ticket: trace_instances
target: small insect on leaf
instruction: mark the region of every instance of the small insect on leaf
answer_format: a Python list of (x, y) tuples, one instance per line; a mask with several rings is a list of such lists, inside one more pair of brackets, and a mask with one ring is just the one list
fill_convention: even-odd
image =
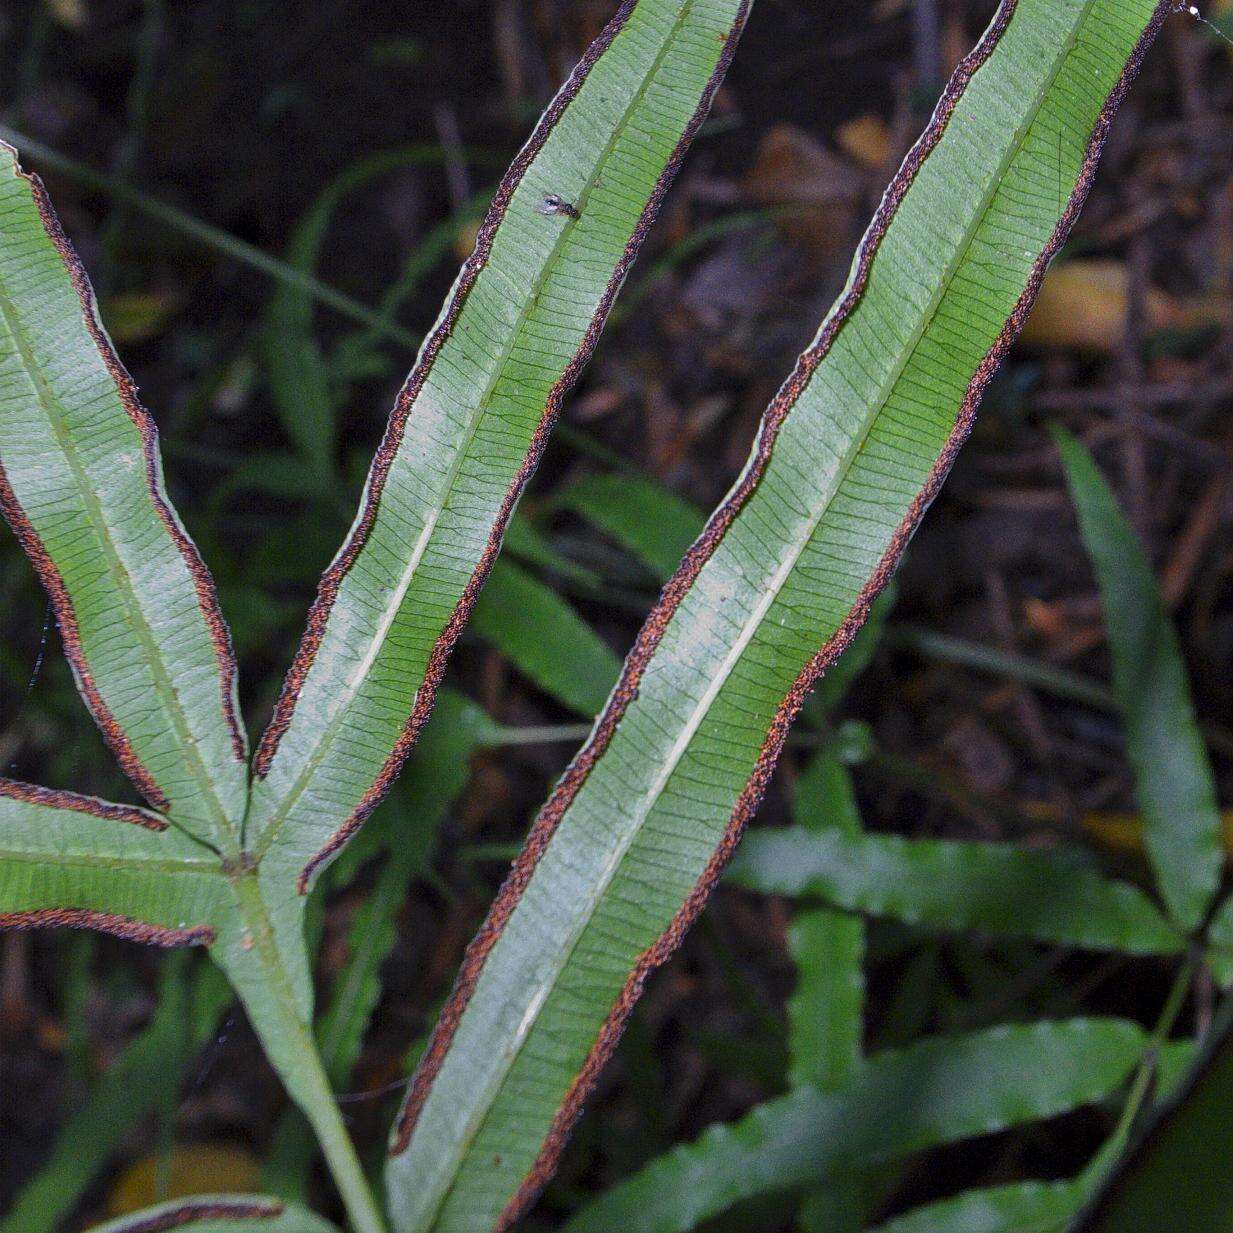
[(539, 213), (549, 216), (564, 214), (574, 219), (580, 218), (580, 211), (572, 204), (566, 201), (557, 194), (547, 194), (536, 208)]

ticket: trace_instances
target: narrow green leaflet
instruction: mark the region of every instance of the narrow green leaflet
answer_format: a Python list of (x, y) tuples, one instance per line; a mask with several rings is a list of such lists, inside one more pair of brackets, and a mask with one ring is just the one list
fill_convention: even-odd
[(707, 111), (743, 23), (746, 0), (642, 0), (623, 6), (557, 96), (503, 181), (468, 261), (397, 402), (373, 466), (352, 533), (326, 574), (271, 724), (257, 753), (250, 828), (266, 879), (307, 889), (313, 876), (362, 822), (392, 781), (429, 712), (446, 658), (482, 586), (522, 487), (533, 469), (563, 397), (593, 347), (605, 316), (689, 139)]
[[(807, 1083), (823, 1091), (838, 1091), (853, 1079), (862, 1061), (863, 1039), (865, 925), (860, 919), (826, 907), (804, 904), (799, 906), (788, 932), (790, 952), (797, 970), (797, 986), (788, 1000), (789, 1083), (794, 1087)], [(846, 836), (859, 836), (862, 826), (849, 772), (830, 746), (821, 749), (795, 785), (794, 816), (807, 833), (824, 834), (833, 831)], [(866, 1199), (861, 1179), (844, 1177), (825, 1183), (806, 1194), (798, 1213), (798, 1233), (859, 1233)], [(869, 632), (873, 621), (863, 628), (857, 642)]]
[(1086, 1193), (1080, 1181), (1043, 1182), (1027, 1181), (966, 1193), (916, 1209), (901, 1217), (880, 1225), (870, 1233), (1063, 1233)]
[(502, 549), (502, 559), (513, 557), (525, 565), (548, 570), (554, 574), (578, 584), (585, 589), (594, 590), (602, 585), (602, 578), (594, 570), (579, 564), (556, 548), (526, 517), (520, 515), (512, 519), (506, 531)]
[(339, 1233), (337, 1227), (306, 1209), (268, 1196), (226, 1194), (222, 1195), (204, 1195), (175, 1200), (123, 1216), (92, 1228), (88, 1233), (169, 1233), (186, 1229), (193, 1233)]
[(672, 1150), (582, 1209), (565, 1226), (566, 1233), (684, 1233), (739, 1202), (762, 1194), (831, 1178), (846, 1170), (1050, 1116), (1106, 1097), (1122, 1084), (1138, 1061), (1147, 1039), (1140, 1028), (1123, 1020), (1081, 1020), (1003, 1027), (961, 1036), (937, 1038), (871, 1057), (854, 1083), (839, 1093), (825, 1093), (806, 1087), (760, 1106), (736, 1123), (711, 1127), (694, 1142)]
[(565, 706), (589, 718), (602, 709), (621, 668), (618, 657), (570, 605), (536, 577), (504, 557), (496, 562), (471, 618), (471, 629), (500, 651), (533, 682)]
[[(159, 816), (12, 784), (0, 791), (6, 833), (0, 853), (0, 926), (80, 925), (161, 944), (206, 943), (236, 988), (272, 1062), (314, 1127), (357, 1233), (376, 1233), (383, 1225), (343, 1124), (313, 1037), (311, 977), (302, 929), (311, 881), (387, 793), (431, 708), (447, 656), (499, 551), (502, 534), (567, 392), (591, 351), (613, 300), (732, 56), (749, 0), (627, 0), (571, 75), (502, 182), (469, 258), (395, 406), (350, 536), (323, 580), (309, 625), (247, 785), (245, 741), (234, 716), (234, 660), (210, 579), (162, 493), (156, 434), (96, 321), (89, 286), (37, 182), (21, 174), (7, 146), (8, 174), (0, 174), (0, 502), (51, 593), (81, 690), (117, 755)], [(291, 434), (319, 472), (330, 460), (317, 428)], [(321, 233), (329, 198), (305, 231), (297, 258), (308, 262)], [(305, 393), (327, 395), (319, 364)]]
[(670, 577), (705, 525), (704, 513), (648, 477), (621, 475), (592, 475), (571, 484), (557, 500), (557, 504), (579, 514), (615, 540), (641, 561), (657, 579)]
[(157, 431), (98, 321), (92, 291), (37, 178), (22, 173), (14, 149), (0, 142), (0, 508), (34, 565), (55, 609), (65, 650), (82, 696), (122, 767), (153, 807), (174, 811), (180, 825), (220, 846), (237, 848), (247, 789), (246, 742), (236, 715), (234, 659), (210, 577), (164, 494)]
[(194, 1055), (207, 1044), (232, 993), (222, 975), (213, 965), (202, 963), (191, 982), (186, 984), (185, 964), (175, 955), (168, 958), (160, 984), (160, 999), (153, 1018), (103, 1074), (80, 1109), (73, 1112), (60, 1131), (50, 1158), (21, 1190), (0, 1225), (0, 1233), (52, 1233), (80, 1200), (81, 1194), (116, 1151), (118, 1144), (180, 1076)]
[(1077, 852), (1033, 850), (1006, 844), (904, 838), (888, 834), (846, 835), (834, 832), (818, 834), (796, 827), (750, 834), (728, 870), (729, 881), (767, 893), (816, 896), (833, 907), (944, 930), (972, 930), (1129, 954), (1169, 954), (1183, 951), (1187, 942), (1137, 887), (1102, 876)]
[[(864, 985), (862, 966), (864, 951), (864, 923), (859, 919), (826, 907), (800, 906), (789, 930), (789, 945), (798, 973), (798, 984), (788, 1001), (790, 1084), (810, 1084), (824, 1090), (838, 1089), (852, 1077), (862, 1054)], [(821, 750), (797, 782), (794, 815), (801, 823), (801, 832), (812, 837), (837, 836), (858, 839), (862, 828), (848, 772), (829, 749)]]
[[(973, 1190), (921, 1207), (877, 1227), (869, 1233), (1062, 1233), (1071, 1228), (1075, 1215), (1105, 1179), (1109, 1164), (1121, 1157), (1129, 1125), (1121, 1121), (1078, 1178), (1054, 1182), (1024, 1181), (986, 1189)], [(1157, 1046), (1148, 1038), (1145, 1058), (1152, 1054), (1156, 1089), (1167, 1098), (1194, 1061), (1194, 1042), (1185, 1040), (1168, 1040)], [(1150, 1221), (1134, 1227), (1134, 1230), (1158, 1227)], [(1172, 1227), (1167, 1219), (1159, 1227)]]
[(146, 811), (0, 778), (0, 928), (64, 925), (93, 928), (121, 937), (168, 946), (209, 942), (217, 937), (216, 925), (231, 903), (231, 891), (213, 852)]
[(978, 399), (1028, 311), (1046, 266), (1078, 213), (1113, 113), (1168, 5), (1147, 0), (1021, 0), (1003, 5), (979, 47), (961, 63), (930, 124), (888, 190), (857, 256), (848, 287), (769, 409), (747, 468), (669, 583), (641, 633), (593, 737), (563, 777), (466, 959), (395, 1132), (387, 1178), (391, 1212), (399, 1230), (480, 1230), (511, 1223), (541, 1188), (650, 971), (670, 955), (698, 911), (759, 799), (802, 697), (862, 624), (970, 429)]
[(1143, 818), (1145, 844), (1164, 899), (1177, 923), (1190, 930), (1202, 922), (1220, 881), (1223, 864), (1221, 824), (1213, 776), (1194, 713), (1183, 656), (1143, 550), (1085, 447), (1061, 429), (1053, 429), (1083, 534), (1100, 586), (1113, 665), (1113, 678), (1125, 725), (1127, 754), (1135, 777), (1136, 793)]

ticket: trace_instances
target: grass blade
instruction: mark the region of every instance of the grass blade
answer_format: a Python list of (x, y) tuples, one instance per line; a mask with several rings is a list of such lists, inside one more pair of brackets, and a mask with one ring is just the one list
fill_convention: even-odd
[(220, 228), (133, 188), (114, 177), (89, 167), (24, 134), (0, 124), (0, 141), (24, 151), (38, 163), (134, 209), (227, 258), (248, 265), (277, 283), (295, 286), (343, 316), (374, 329), (393, 341), (409, 347), (416, 346), (416, 338), (388, 321), (383, 314), (364, 305), (342, 292), (291, 266)]
[(570, 709), (589, 717), (601, 710), (620, 672), (620, 659), (570, 605), (533, 575), (503, 557), (495, 564), (472, 617), (472, 629), (543, 690)]
[(997, 935), (1029, 937), (1046, 942), (1134, 954), (1173, 954), (1185, 950), (1185, 939), (1135, 886), (1105, 878), (1087, 864), (1081, 852), (1031, 850), (1006, 844), (904, 838), (886, 834), (847, 836), (834, 832), (815, 835), (799, 827), (750, 834), (728, 872), (735, 884), (768, 893), (815, 896), (838, 908), (944, 930), (974, 930)]
[(236, 711), (234, 658), (211, 578), (165, 495), (156, 429), (99, 323), (91, 288), (37, 178), (21, 172), (14, 149), (0, 143), (0, 493), (0, 506), (52, 598), (66, 653), (82, 696), (124, 770), (154, 807), (174, 810), (180, 823), (219, 845), (237, 848), (247, 791), (246, 742)]
[(1127, 754), (1133, 771), (1147, 850), (1166, 904), (1179, 925), (1192, 930), (1204, 917), (1219, 883), (1223, 867), (1222, 830), (1213, 776), (1194, 713), (1183, 655), (1144, 553), (1090, 455), (1076, 439), (1057, 428), (1053, 429), (1085, 543), (1100, 584), (1113, 667), (1113, 679), (1125, 725)]
[[(810, 1085), (822, 1091), (838, 1091), (854, 1078), (862, 1061), (863, 1043), (865, 923), (860, 919), (825, 907), (799, 905), (788, 932), (789, 949), (797, 970), (797, 985), (787, 1002), (789, 1063), (788, 1076), (790, 1086)], [(820, 834), (833, 831), (846, 836), (859, 836), (862, 826), (849, 772), (830, 747), (823, 748), (796, 782), (794, 816), (805, 831)], [(802, 1201), (797, 1218), (798, 1233), (859, 1233), (868, 1197), (860, 1177), (843, 1177), (809, 1190)], [(872, 618), (855, 641), (864, 640), (873, 628)]]
[[(1049, 261), (1078, 214), (1114, 111), (1168, 6), (1141, 0), (1093, 0), (1071, 7), (1044, 0), (1005, 3), (978, 48), (962, 62), (930, 124), (887, 192), (857, 257), (847, 290), (768, 410), (748, 467), (670, 582), (641, 632), (595, 733), (561, 780), (467, 957), (399, 1121), (386, 1179), (402, 1233), (508, 1227), (541, 1188), (649, 973), (672, 953), (703, 903), (761, 795), (804, 694), (848, 644), (886, 582), (970, 428), (980, 395), (1025, 317)], [(1071, 195), (1058, 201), (1059, 178)]]
[[(298, 880), (301, 891), (363, 821), (397, 774), (430, 710), (446, 658), (485, 580), (522, 487), (536, 463), (563, 397), (591, 350), (626, 271), (733, 52), (747, 0), (640, 0), (622, 7), (549, 108), (502, 183), (479, 233), (477, 243), (395, 406), (351, 535), (323, 579), (305, 634), (257, 757), (252, 813), (257, 848), (272, 878)], [(565, 199), (577, 216), (544, 205)]]
[(59, 1133), (50, 1159), (22, 1189), (0, 1226), (0, 1233), (53, 1233), (135, 1123), (147, 1114), (171, 1085), (176, 1086), (191, 1058), (210, 1041), (221, 1013), (232, 997), (220, 972), (210, 964), (200, 966), (191, 984), (186, 983), (184, 965), (172, 957), (163, 972), (157, 1009), (150, 1023), (138, 1033), (96, 1083), (83, 1106), (71, 1115)]
[[(339, 398), (313, 331), (314, 294), (297, 283), (281, 282), (267, 307), (262, 340), (262, 350), (278, 418), (301, 460), (318, 480), (328, 479), (335, 470), (335, 415)], [(289, 267), (313, 278), (330, 224), (342, 200), (371, 181), (400, 168), (441, 162), (441, 150), (428, 146), (411, 146), (381, 152), (354, 163), (325, 186), (297, 225), (288, 242), (285, 260)]]
[(681, 559), (702, 531), (706, 521), (703, 513), (649, 477), (605, 474), (589, 476), (570, 485), (556, 502), (562, 507), (576, 512), (619, 543), (643, 563), (657, 579), (666, 579), (674, 573)]
[(565, 1227), (566, 1233), (685, 1233), (740, 1201), (929, 1148), (1054, 1115), (1107, 1096), (1124, 1082), (1141, 1055), (1146, 1036), (1136, 1025), (1116, 1020), (1074, 1020), (994, 1029), (963, 1036), (930, 1039), (896, 1051), (872, 1056), (856, 1081), (841, 1093), (825, 1093), (806, 1087), (758, 1107), (737, 1123), (712, 1127), (692, 1143), (672, 1150), (581, 1210)]

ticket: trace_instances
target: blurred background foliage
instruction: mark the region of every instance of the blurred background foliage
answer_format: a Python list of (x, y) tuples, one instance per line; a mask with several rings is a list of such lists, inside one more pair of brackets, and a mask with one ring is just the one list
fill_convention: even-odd
[[(0, 0), (0, 131), (41, 174), (98, 290), (103, 317), (160, 426), (170, 492), (215, 575), (241, 660), (242, 706), (254, 735), (265, 722), (319, 577), (346, 530), (390, 404), (469, 246), (488, 194), (556, 86), (610, 13), (610, 0), (462, 0), (454, 5), (285, 0)], [(759, 0), (735, 64), (523, 503), (500, 564), (447, 675), (450, 689), (408, 774), (323, 887), (317, 910), (323, 1046), (361, 1146), (378, 1156), (400, 1082), (530, 816), (584, 732), (660, 583), (744, 461), (759, 414), (844, 279), (856, 239), (949, 72), (993, 12), (989, 0), (883, 0), (860, 6)], [(1046, 423), (1064, 423), (1093, 450), (1150, 562), (1181, 643), (1222, 804), (1233, 804), (1233, 484), (1232, 480), (1233, 96), (1229, 48), (1211, 30), (1179, 17), (1170, 22), (1119, 118), (1089, 206), (902, 572), (860, 659), (812, 699), (756, 826), (787, 821), (798, 780), (841, 749), (863, 828), (917, 837), (1086, 843), (1107, 871), (1148, 884), (1097, 590)], [(254, 1180), (329, 1203), (307, 1138), (208, 964), (83, 935), (16, 933), (0, 940), (0, 1212), (19, 1202), (7, 1233), (72, 1227), (164, 1194)], [(677, 1141), (783, 1090), (790, 1081), (785, 1004), (794, 987), (791, 901), (726, 887), (645, 998), (530, 1228), (554, 1228), (563, 1212)], [(1111, 1012), (1153, 1024), (1173, 977), (1168, 963), (874, 922), (866, 940), (868, 1048), (1014, 1019)], [(9, 534), (0, 537), (0, 768), (12, 776), (130, 800), (77, 698), (33, 574)], [(1019, 1132), (940, 1149), (887, 1172), (864, 1200), (870, 1220), (973, 1183), (1065, 1174), (1108, 1130), (1110, 1113), (1090, 1109)], [(728, 1214), (715, 1228), (791, 1228), (795, 1197)], [(1212, 1013), (1213, 981), (1200, 972), (1180, 1014), (1190, 1030)], [(1207, 14), (1233, 33), (1233, 4)]]

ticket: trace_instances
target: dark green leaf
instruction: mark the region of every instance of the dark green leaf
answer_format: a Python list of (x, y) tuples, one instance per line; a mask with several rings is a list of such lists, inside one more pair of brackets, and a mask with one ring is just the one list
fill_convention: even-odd
[(798, 827), (750, 834), (728, 870), (731, 882), (768, 893), (815, 896), (836, 907), (938, 929), (979, 931), (1132, 954), (1179, 953), (1186, 941), (1136, 887), (1108, 879), (1088, 866), (1080, 853), (1023, 849), (1012, 845), (904, 838), (880, 833), (850, 837), (834, 832), (814, 835)]
[(1053, 429), (1081, 528), (1101, 589), (1115, 685), (1125, 725), (1127, 753), (1134, 774), (1138, 803), (1144, 819), (1145, 843), (1165, 901), (1178, 924), (1192, 930), (1204, 918), (1220, 880), (1223, 863), (1222, 831), (1212, 772), (1194, 714), (1185, 665), (1177, 635), (1167, 617), (1152, 571), (1139, 543), (1087, 450), (1068, 433)]
[(899, 1051), (873, 1056), (851, 1086), (842, 1093), (822, 1093), (806, 1087), (758, 1107), (737, 1123), (711, 1127), (698, 1140), (669, 1152), (580, 1211), (565, 1227), (567, 1233), (684, 1233), (736, 1203), (760, 1194), (820, 1180), (853, 1168), (1049, 1116), (1106, 1097), (1123, 1083), (1140, 1056), (1146, 1037), (1136, 1025), (1116, 1020), (1076, 1020), (992, 1029), (966, 1036), (926, 1040)]

